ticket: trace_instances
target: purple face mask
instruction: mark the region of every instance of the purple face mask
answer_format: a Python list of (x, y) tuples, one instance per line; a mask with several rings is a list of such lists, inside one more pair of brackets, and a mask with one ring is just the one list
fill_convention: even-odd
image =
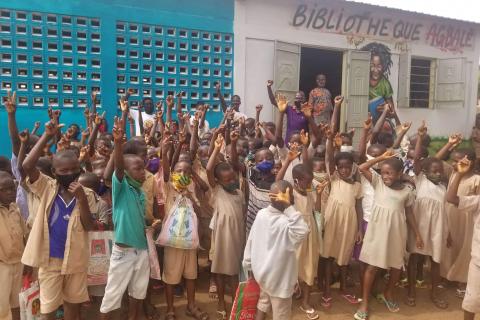
[(160, 163), (160, 159), (158, 158), (153, 158), (147, 161), (146, 168), (149, 172), (153, 173), (157, 173), (159, 169)]

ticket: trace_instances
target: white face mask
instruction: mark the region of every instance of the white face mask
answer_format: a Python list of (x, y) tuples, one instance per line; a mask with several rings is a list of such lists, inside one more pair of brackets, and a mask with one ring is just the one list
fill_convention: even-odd
[(354, 149), (353, 150), (353, 146), (343, 145), (340, 148), (340, 152), (345, 152), (352, 153)]
[[(379, 163), (375, 163), (377, 164), (374, 164), (371, 168), (375, 170), (379, 170), (380, 168)], [(366, 157), (368, 162), (369, 161), (374, 159), (376, 158), (367, 154)]]

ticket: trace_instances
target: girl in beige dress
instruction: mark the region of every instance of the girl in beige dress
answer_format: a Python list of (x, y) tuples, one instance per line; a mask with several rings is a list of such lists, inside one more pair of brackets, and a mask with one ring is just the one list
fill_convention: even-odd
[[(416, 247), (423, 248), (423, 242), (419, 232), (413, 211), (414, 197), (411, 189), (404, 185), (402, 178), (403, 162), (393, 156), (393, 152), (389, 150), (381, 156), (368, 161), (359, 166), (359, 170), (366, 179), (371, 182), (374, 189), (375, 195), (370, 221), (364, 237), (360, 260), (368, 265), (364, 275), (363, 298), (362, 303), (353, 317), (358, 320), (368, 319), (368, 307), (372, 287), (378, 268), (390, 270), (389, 281), (383, 294), (379, 296), (391, 312), (399, 312), (399, 306), (393, 299), (393, 293), (395, 286), (399, 279), (406, 252), (407, 234), (407, 223), (416, 235)], [(370, 170), (375, 163), (380, 163), (380, 175)]]
[(416, 198), (413, 210), (424, 245), (423, 248), (417, 248), (415, 234), (410, 229), (408, 233), (408, 250), (410, 253), (408, 264), (408, 295), (406, 304), (412, 307), (416, 305), (416, 280), (418, 259), (424, 256), (430, 257), (431, 261), (431, 271), (432, 283), (431, 300), (439, 308), (444, 309), (448, 307), (448, 303), (444, 300), (440, 298), (437, 292), (440, 279), (440, 264), (442, 253), (446, 240), (446, 214), (444, 205), (446, 190), (446, 181), (443, 162), (439, 159), (435, 158), (431, 158), (421, 159), (422, 145), (427, 132), (427, 127), (423, 124), (418, 130), (417, 139), (415, 149), (414, 167), (416, 191)]
[(326, 158), (330, 181), (330, 192), (325, 209), (324, 236), (324, 240), (322, 256), (325, 258), (325, 289), (322, 298), (322, 305), (328, 308), (331, 304), (331, 291), (330, 287), (333, 263), (336, 262), (340, 268), (340, 293), (342, 297), (352, 304), (356, 304), (360, 301), (354, 295), (347, 292), (346, 281), (349, 263), (352, 256), (354, 246), (356, 241), (360, 241), (362, 236), (359, 232), (359, 224), (362, 220), (361, 197), (361, 184), (351, 177), (354, 163), (354, 159), (352, 153), (348, 152), (339, 152), (333, 157), (331, 138), (327, 142)]
[[(311, 168), (304, 164), (297, 164), (292, 169), (292, 177), (294, 181), (294, 188), (293, 192), (295, 209), (302, 214), (303, 219), (309, 227), (310, 231), (307, 237), (297, 250), (298, 272), (298, 277), (302, 287), (303, 300), (300, 309), (307, 314), (308, 319), (318, 319), (319, 315), (313, 307), (310, 301), (310, 295), (315, 279), (318, 267), (318, 263), (320, 250), (317, 224), (315, 220), (315, 212), (320, 212), (321, 202), (321, 194), (328, 181), (320, 185), (315, 192), (312, 188), (313, 174)], [(296, 151), (296, 147), (292, 147), (276, 177), (277, 181), (282, 180), (291, 163), (297, 158), (300, 153)]]
[[(471, 246), (473, 234), (474, 218), (475, 212), (469, 211), (461, 211), (454, 205), (447, 203), (445, 206), (447, 215), (448, 233), (448, 240), (443, 251), (441, 263), (441, 275), (450, 281), (458, 282), (457, 296), (463, 298), (465, 291), (465, 283), (467, 282), (468, 268), (471, 257)], [(458, 195), (463, 196), (480, 195), (480, 175), (474, 174), (474, 167), (472, 166), (469, 171), (462, 178), (458, 190)], [(470, 161), (475, 161), (475, 155), (473, 150), (465, 149), (457, 149), (450, 154), (454, 164), (464, 157), (467, 156)], [(450, 178), (449, 184), (457, 173), (455, 171)]]
[[(218, 299), (217, 311), (219, 318), (226, 319), (228, 312), (224, 298), (225, 288), (225, 280), (229, 279), (233, 297), (238, 286), (238, 275), (240, 272), (241, 261), (246, 239), (245, 218), (245, 198), (243, 194), (240, 190), (240, 186), (238, 178), (238, 173), (235, 169), (238, 162), (237, 154), (232, 152), (230, 159), (230, 163), (217, 161), (223, 142), (223, 135), (219, 135), (215, 143), (215, 148), (208, 162), (206, 170), (209, 183), (212, 189), (212, 193), (211, 202), (214, 212), (210, 226), (212, 230), (212, 242), (210, 252), (210, 258), (212, 262), (211, 268), (211, 272), (216, 275), (216, 280)], [(236, 145), (238, 138), (238, 133), (232, 132), (231, 138), (232, 146)]]

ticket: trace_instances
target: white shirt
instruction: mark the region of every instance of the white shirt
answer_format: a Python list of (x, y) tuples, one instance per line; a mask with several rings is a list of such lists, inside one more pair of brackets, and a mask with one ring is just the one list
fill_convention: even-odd
[[(130, 114), (133, 119), (134, 119), (135, 125), (135, 133), (137, 136), (141, 136), (141, 133), (139, 123), (139, 119), (138, 109), (130, 109)], [(150, 115), (145, 112), (142, 112), (142, 117), (144, 125), (145, 127), (145, 123), (146, 121), (150, 121), (154, 122), (154, 118), (155, 114)]]
[[(374, 189), (371, 183), (362, 175), (361, 176), (361, 182), (363, 198), (362, 198), (363, 220), (369, 223), (372, 212), (372, 210), (374, 202)], [(371, 170), (372, 174), (377, 174), (372, 168)]]
[(243, 265), (246, 270), (251, 270), (255, 278), (262, 290), (266, 292), (269, 296), (281, 298), (290, 298), (293, 293), (295, 285), (298, 279), (298, 268), (296, 254), (296, 250), (302, 242), (307, 236), (310, 231), (301, 214), (291, 206), (282, 212), (270, 206), (257, 212), (255, 220), (253, 224), (245, 247)]
[[(198, 134), (200, 138), (204, 133), (208, 132), (210, 128), (209, 129), (209, 124), (207, 120), (205, 120), (204, 123), (204, 127), (202, 128), (199, 127)], [(190, 125), (193, 126), (194, 119), (192, 116), (190, 119)]]
[(234, 111), (234, 113), (233, 120), (236, 121), (240, 119), (241, 118), (247, 119), (248, 118), (245, 114), (238, 111)]
[(480, 196), (476, 195), (470, 196), (460, 196), (459, 201), (458, 210), (463, 212), (459, 212), (459, 214), (463, 214), (468, 211), (473, 212), (474, 226), (472, 241), (471, 250), (471, 262), (480, 268)]

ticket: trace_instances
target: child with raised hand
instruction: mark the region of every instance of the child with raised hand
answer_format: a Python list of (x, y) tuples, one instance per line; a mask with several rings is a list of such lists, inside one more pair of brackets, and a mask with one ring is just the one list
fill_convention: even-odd
[(26, 183), (31, 192), (36, 193), (40, 199), (37, 209), (37, 214), (30, 233), (22, 259), (23, 264), (39, 268), (40, 302), (41, 313), (48, 319), (55, 319), (55, 313), (58, 307), (63, 304), (65, 317), (69, 319), (76, 319), (80, 317), (80, 304), (88, 300), (87, 283), (87, 270), (89, 254), (88, 237), (87, 231), (93, 230), (94, 224), (92, 216), (96, 209), (95, 198), (92, 191), (83, 187), (77, 181), (81, 171), (77, 155), (69, 150), (57, 152), (53, 157), (52, 168), (54, 179), (47, 177), (37, 169), (36, 164), (49, 140), (53, 139), (57, 134), (62, 126), (58, 124), (58, 118), (54, 117), (45, 127), (45, 132), (23, 162), (23, 168), (27, 176)]
[(8, 173), (4, 171), (0, 171), (0, 282), (2, 285), (2, 292), (0, 295), (0, 319), (20, 319), (19, 306), (19, 295), (22, 285), (22, 278), (23, 266), (21, 262), (21, 258), (24, 250), (24, 243), (27, 232), (26, 227), (15, 200), (17, 190), (12, 176)]
[[(373, 185), (375, 196), (371, 216), (366, 233), (364, 236), (362, 249), (359, 259), (368, 265), (365, 272), (361, 305), (353, 317), (358, 320), (367, 319), (370, 295), (375, 276), (379, 268), (389, 270), (390, 274), (389, 280), (384, 292), (379, 298), (384, 302), (390, 312), (399, 312), (399, 305), (394, 301), (393, 292), (395, 285), (399, 279), (406, 251), (407, 235), (407, 224), (413, 231), (416, 237), (416, 247), (421, 249), (424, 245), (413, 214), (414, 195), (410, 188), (404, 185), (402, 181), (402, 170), (403, 166), (401, 160), (395, 158), (392, 151), (388, 150), (381, 156), (366, 162), (359, 166), (360, 173)], [(376, 163), (380, 163), (380, 175), (370, 170)]]
[[(216, 275), (216, 281), (218, 297), (217, 313), (219, 318), (223, 319), (227, 319), (227, 309), (224, 297), (226, 279), (230, 282), (232, 297), (234, 297), (238, 284), (238, 275), (240, 272), (240, 264), (245, 243), (245, 199), (243, 193), (239, 188), (238, 172), (234, 171), (234, 166), (226, 162), (218, 162), (218, 156), (224, 144), (224, 138), (220, 134), (215, 141), (215, 147), (207, 165), (207, 172), (209, 184), (212, 189), (212, 206), (214, 210), (211, 226), (212, 230), (212, 244), (210, 252), (210, 258), (212, 262), (211, 268), (211, 272)], [(238, 162), (236, 152), (232, 152), (231, 162)], [(238, 135), (233, 131), (231, 135), (234, 139), (238, 139)]]
[(459, 187), (464, 176), (470, 174), (474, 164), (466, 156), (456, 164), (456, 173), (451, 180), (449, 186), (446, 197), (447, 202), (458, 208), (457, 214), (462, 214), (465, 212), (472, 212), (474, 216), (474, 228), (471, 246), (471, 259), (469, 265), (467, 284), (465, 295), (462, 305), (464, 312), (464, 320), (473, 320), (476, 314), (480, 314), (480, 214), (480, 195), (475, 195), (463, 196), (459, 194)]
[[(465, 294), (465, 284), (467, 281), (468, 269), (471, 257), (470, 255), (475, 212), (471, 210), (461, 209), (448, 202), (445, 206), (447, 218), (448, 228), (447, 248), (444, 248), (441, 263), (441, 275), (450, 281), (457, 282), (458, 287), (456, 293), (456, 297), (463, 298)], [(475, 165), (469, 167), (469, 171), (462, 175), (458, 189), (459, 196), (467, 196), (480, 195), (480, 175), (475, 173)], [(452, 150), (450, 155), (454, 171), (450, 177), (449, 184), (458, 173), (456, 170), (458, 162), (466, 157), (474, 164), (476, 158), (472, 149), (459, 149)]]
[(448, 303), (439, 297), (438, 292), (438, 287), (440, 280), (440, 261), (445, 241), (446, 217), (444, 202), (446, 190), (446, 181), (443, 168), (443, 164), (439, 159), (433, 158), (427, 158), (422, 161), (421, 156), (423, 145), (427, 132), (427, 128), (424, 121), (418, 130), (415, 149), (414, 165), (416, 192), (416, 198), (414, 203), (413, 212), (418, 225), (418, 229), (424, 244), (423, 248), (417, 248), (415, 234), (409, 229), (408, 246), (408, 250), (410, 253), (408, 264), (408, 279), (409, 283), (408, 290), (407, 305), (412, 306), (416, 305), (416, 295), (415, 291), (418, 260), (422, 256), (430, 257), (431, 261), (432, 290), (431, 295), (432, 302), (439, 308), (444, 309), (448, 307)]
[(339, 265), (341, 274), (340, 291), (342, 297), (352, 304), (357, 304), (359, 301), (355, 296), (347, 292), (346, 278), (347, 278), (348, 265), (351, 259), (355, 242), (361, 242), (363, 235), (361, 232), (360, 224), (362, 220), (362, 215), (361, 200), (362, 196), (360, 183), (351, 178), (352, 174), (354, 162), (352, 153), (348, 152), (339, 152), (334, 157), (333, 150), (333, 134), (330, 133), (327, 141), (326, 150), (326, 164), (330, 179), (330, 191), (325, 210), (324, 237), (324, 245), (322, 256), (327, 259), (325, 262), (325, 290), (321, 300), (324, 307), (330, 307), (332, 298), (330, 288), (332, 273), (332, 265), (334, 261)]
[[(167, 307), (166, 320), (172, 320), (176, 319), (174, 308), (174, 286), (180, 283), (183, 277), (185, 279), (187, 291), (187, 300), (186, 315), (194, 318), (198, 320), (205, 320), (209, 318), (207, 313), (200, 310), (195, 301), (195, 281), (197, 278), (197, 248), (187, 249), (182, 249), (168, 246), (164, 246), (164, 258), (162, 279), (166, 285), (165, 293), (166, 295)], [(173, 170), (170, 169), (170, 159), (168, 155), (173, 143), (171, 134), (166, 130), (162, 144), (162, 163), (165, 185), (164, 191), (165, 201), (165, 220), (176, 210), (183, 210), (185, 202), (176, 200), (184, 198), (193, 206), (196, 215), (200, 215), (201, 209), (197, 194), (192, 194), (189, 188), (192, 182), (192, 167), (189, 161), (178, 161), (173, 166)], [(199, 232), (193, 228), (192, 232)]]
[[(307, 314), (308, 319), (318, 319), (319, 315), (313, 307), (310, 300), (310, 296), (317, 272), (320, 249), (319, 244), (319, 232), (314, 215), (315, 211), (319, 212), (321, 208), (321, 194), (328, 181), (319, 185), (317, 191), (312, 189), (312, 185), (313, 175), (310, 167), (304, 164), (299, 164), (293, 167), (292, 172), (294, 183), (293, 195), (294, 203), (294, 207), (302, 216), (310, 231), (308, 235), (297, 250), (297, 259), (299, 267), (298, 273), (298, 277), (302, 285), (303, 300), (300, 309)], [(285, 163), (280, 170), (276, 177), (277, 181), (281, 181), (291, 161), (298, 157), (299, 153), (296, 148), (292, 148), (289, 153)]]
[(264, 320), (267, 312), (272, 311), (274, 320), (291, 320), (292, 295), (298, 278), (298, 264), (295, 252), (303, 241), (308, 235), (309, 229), (302, 216), (292, 205), (294, 201), (292, 185), (286, 181), (280, 180), (272, 184), (269, 194), (270, 204), (258, 212), (247, 241), (244, 253), (243, 265), (246, 270), (250, 271), (259, 285), (261, 290), (257, 308), (256, 320)]

